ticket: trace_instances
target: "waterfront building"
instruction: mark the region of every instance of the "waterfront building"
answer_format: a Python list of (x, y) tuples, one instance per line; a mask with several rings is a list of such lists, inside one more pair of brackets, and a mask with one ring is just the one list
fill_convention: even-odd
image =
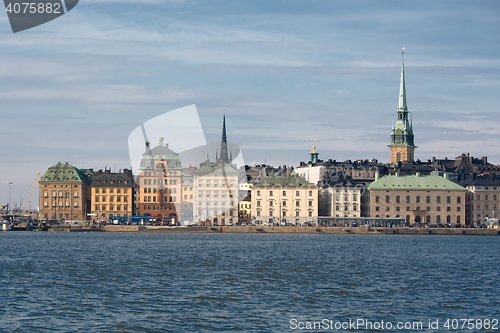
[(193, 217), (195, 222), (202, 222), (204, 221), (224, 225), (230, 222), (238, 223), (238, 193), (239, 187), (238, 182), (240, 173), (233, 165), (222, 163), (213, 163), (206, 160), (194, 173), (194, 184)]
[(414, 143), (414, 136), (412, 124), (407, 106), (406, 97), (405, 77), (404, 60), (404, 49), (403, 47), (400, 85), (399, 100), (397, 114), (397, 118), (392, 128), (390, 148), (391, 154), (391, 163), (405, 162), (414, 160), (414, 150), (417, 148)]
[(345, 179), (330, 183), (325, 187), (320, 188), (319, 216), (332, 217), (353, 218), (366, 216), (369, 214), (362, 214), (367, 210), (363, 210), (363, 197), (366, 187), (364, 182), (356, 182), (350, 179)]
[(129, 217), (133, 215), (134, 199), (134, 190), (135, 184), (133, 175), (131, 170), (125, 169), (123, 171), (113, 172), (109, 169), (105, 169), (104, 171), (100, 170), (93, 175), (91, 186), (91, 217), (97, 221), (102, 220), (106, 221), (113, 216)]
[(419, 224), (436, 225), (455, 224), (465, 225), (465, 219), (466, 189), (463, 187), (451, 181), (445, 177), (437, 176), (426, 176), (419, 174), (408, 176), (401, 176), (397, 174), (381, 177), (369, 185), (369, 195), (370, 217), (400, 217), (404, 218), (407, 224)]
[(471, 174), (458, 183), (468, 190), (467, 196), (466, 215), (467, 224), (473, 226), (478, 226), (484, 224), (485, 221), (491, 218), (498, 219), (500, 215), (499, 209), (500, 199), (500, 176), (494, 174), (482, 175)]
[(194, 171), (197, 169), (194, 167), (182, 169), (182, 199), (181, 203), (182, 207), (181, 212), (181, 221), (193, 221), (193, 213), (194, 191)]
[(179, 154), (169, 149), (168, 143), (165, 143), (163, 138), (160, 138), (158, 146), (152, 149), (148, 147), (142, 156), (139, 173), (140, 200), (139, 209), (141, 215), (148, 214), (157, 217), (178, 217), (181, 209), (182, 181), (182, 169)]
[(69, 164), (59, 162), (55, 165), (49, 167), (39, 181), (39, 215), (41, 220), (76, 221), (83, 221), (87, 219), (87, 214), (90, 213), (90, 186), (94, 172), (90, 169), (79, 169)]
[(315, 222), (315, 220), (318, 216), (318, 187), (299, 176), (271, 176), (254, 185), (251, 190), (251, 206), (252, 218), (257, 224), (290, 222), (295, 223)]
[(237, 170), (237, 166), (231, 163), (232, 159), (232, 152), (228, 152), (225, 114), (223, 120), (220, 153), (216, 157), (216, 163), (211, 162), (208, 153), (206, 159), (194, 173), (193, 190), (193, 218), (195, 222), (211, 223), (215, 225), (225, 225), (231, 223), (238, 223), (239, 197), (239, 181), (245, 179), (240, 176), (241, 171)]

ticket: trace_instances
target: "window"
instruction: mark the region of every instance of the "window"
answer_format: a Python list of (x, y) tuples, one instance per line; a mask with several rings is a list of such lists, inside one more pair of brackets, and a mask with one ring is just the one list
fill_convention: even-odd
[(261, 206), (261, 202), (262, 201), (258, 200), (256, 202), (257, 207), (260, 207)]
[(309, 196), (312, 196), (313, 195), (313, 191), (310, 190), (309, 192)]
[(441, 211), (441, 207), (439, 206), (437, 206), (436, 209), (436, 211)]
[(295, 195), (298, 196), (300, 195), (300, 191), (296, 190), (298, 191), (295, 191)]
[(273, 217), (273, 212), (271, 209), (269, 212), (269, 216)]
[(271, 200), (269, 203), (269, 206), (273, 207), (274, 203), (275, 202)]
[(409, 203), (410, 203), (410, 196), (406, 196), (406, 202)]
[(448, 206), (447, 209), (448, 212), (451, 211), (451, 207)]
[(285, 190), (281, 193), (284, 193), (281, 195), (286, 196), (286, 191)]
[(396, 196), (396, 203), (400, 203), (400, 196), (398, 196), (400, 195)]
[(380, 207), (378, 206), (376, 206), (375, 209), (376, 211), (380, 211)]
[(390, 206), (386, 206), (386, 211), (390, 211)]
[(480, 195), (478, 194), (476, 198), (478, 199), (476, 200), (480, 200)]
[(271, 191), (273, 190), (269, 191), (269, 196), (273, 196), (273, 191)]
[(256, 193), (257, 197), (258, 196), (262, 195), (260, 194), (260, 190), (257, 190)]
[(388, 203), (390, 202), (390, 196), (387, 195), (385, 199), (385, 202)]
[(440, 203), (441, 202), (440, 197), (441, 196), (437, 196), (436, 199), (436, 203)]
[(380, 197), (378, 196), (375, 197), (375, 202), (378, 203), (380, 202)]
[(395, 209), (395, 210), (399, 212), (400, 210), (400, 206), (396, 206)]
[(311, 200), (309, 200), (309, 207), (312, 207), (313, 205), (313, 201)]
[(426, 196), (426, 203), (430, 203), (431, 201), (431, 197), (430, 196)]
[(284, 201), (282, 203), (283, 208), (284, 207), (286, 207), (286, 203), (288, 202)]

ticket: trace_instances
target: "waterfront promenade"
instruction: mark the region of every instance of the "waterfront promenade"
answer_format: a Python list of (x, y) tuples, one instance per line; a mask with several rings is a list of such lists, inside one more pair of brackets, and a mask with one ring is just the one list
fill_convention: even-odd
[[(258, 233), (281, 234), (367, 234), (378, 235), (382, 234), (407, 235), (487, 235), (491, 236), (500, 235), (500, 229), (470, 228), (416, 228), (402, 227), (398, 228), (380, 227), (375, 227), (371, 228), (365, 227), (299, 227), (289, 226), (285, 227), (271, 226), (231, 226), (193, 227), (173, 227), (145, 226), (109, 225), (99, 229), (100, 231), (111, 232), (133, 232), (156, 233)], [(81, 231), (93, 231), (91, 230), (81, 229)]]

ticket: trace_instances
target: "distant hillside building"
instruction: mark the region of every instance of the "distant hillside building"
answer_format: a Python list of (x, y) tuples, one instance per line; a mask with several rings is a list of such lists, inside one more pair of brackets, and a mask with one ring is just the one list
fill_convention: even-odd
[(474, 226), (482, 225), (487, 219), (492, 218), (498, 219), (500, 216), (499, 207), (500, 209), (500, 176), (494, 174), (477, 176), (473, 173), (458, 183), (468, 189), (467, 199), (466, 214), (467, 224)]
[(41, 220), (76, 221), (83, 221), (87, 219), (87, 213), (90, 213), (90, 186), (94, 172), (90, 169), (79, 169), (67, 163), (61, 163), (59, 162), (55, 165), (49, 167), (39, 181), (39, 206), (40, 211), (39, 215)]
[(397, 118), (393, 125), (391, 136), (391, 142), (389, 146), (391, 151), (391, 163), (394, 163), (410, 161), (414, 161), (414, 151), (416, 148), (414, 141), (414, 136), (411, 119), (409, 117), (409, 112), (407, 107), (405, 81), (404, 58), (404, 50), (403, 48), (402, 59), (399, 100), (397, 114)]

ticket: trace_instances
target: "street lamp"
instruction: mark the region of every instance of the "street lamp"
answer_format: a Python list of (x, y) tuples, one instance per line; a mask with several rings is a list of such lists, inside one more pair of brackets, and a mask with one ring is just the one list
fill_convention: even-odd
[(7, 182), (8, 186), (8, 207), (7, 214), (8, 216), (10, 209), (11, 211), (11, 200), (10, 202), (11, 198), (11, 185), (14, 183), (12, 182)]

